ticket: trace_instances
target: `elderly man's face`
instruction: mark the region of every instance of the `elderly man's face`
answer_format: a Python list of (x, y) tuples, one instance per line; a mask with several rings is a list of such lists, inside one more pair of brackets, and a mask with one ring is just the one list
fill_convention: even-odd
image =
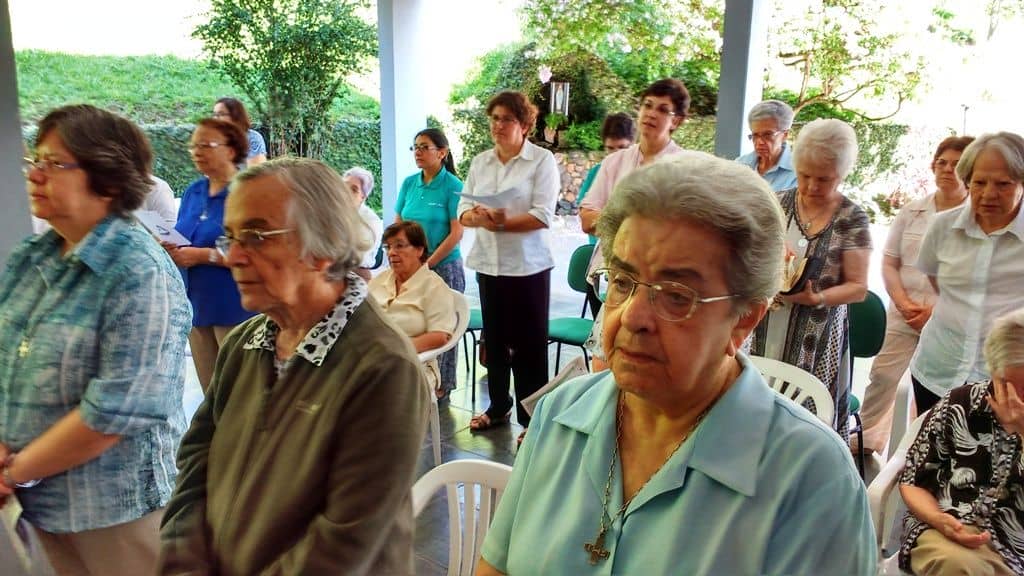
[[(267, 313), (300, 305), (301, 289), (320, 276), (319, 272), (301, 257), (301, 243), (297, 231), (268, 237), (257, 245), (248, 247), (233, 243), (228, 253), (227, 262), (240, 292), (242, 306), (251, 311)], [(293, 228), (286, 219), (291, 194), (276, 177), (267, 175), (243, 182), (228, 197), (225, 210), (224, 227), (226, 236), (238, 238), (243, 230), (271, 231)]]
[[(650, 288), (638, 285), (631, 299), (617, 307), (606, 306), (602, 339), (606, 356), (619, 387), (660, 406), (677, 405), (707, 393), (707, 387), (719, 381), (716, 377), (756, 324), (760, 314), (739, 316), (732, 312), (733, 301), (729, 300), (698, 304), (690, 318), (675, 323), (658, 317), (650, 301)], [(732, 258), (728, 246), (718, 233), (707, 227), (688, 221), (628, 217), (616, 235), (610, 268), (624, 271), (643, 282), (673, 281), (693, 288), (703, 298), (728, 295), (724, 263)]]

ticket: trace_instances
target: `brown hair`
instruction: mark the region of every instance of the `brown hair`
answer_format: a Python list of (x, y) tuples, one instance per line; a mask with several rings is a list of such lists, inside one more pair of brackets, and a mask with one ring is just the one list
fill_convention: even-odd
[(120, 116), (90, 105), (81, 104), (60, 107), (49, 112), (39, 123), (35, 143), (37, 147), (50, 133), (55, 133), (86, 174), (89, 188), (94, 194), (112, 199), (109, 206), (112, 213), (125, 217), (140, 206), (153, 185), (149, 175), (152, 152), (148, 138), (136, 124)]
[(236, 124), (229, 121), (212, 118), (204, 118), (197, 122), (197, 127), (204, 127), (216, 130), (222, 134), (227, 140), (227, 145), (231, 148), (234, 153), (232, 158), (233, 164), (239, 164), (246, 160), (249, 150), (248, 135)]
[(672, 101), (675, 113), (681, 118), (687, 118), (691, 99), (690, 95), (685, 85), (682, 81), (672, 78), (665, 78), (654, 82), (645, 89), (640, 95), (640, 101), (647, 96), (667, 97)]
[(536, 106), (532, 104), (526, 95), (517, 91), (502, 91), (491, 98), (486, 107), (486, 112), (489, 116), (495, 107), (501, 106), (505, 108), (515, 116), (518, 122), (528, 133), (533, 130), (538, 114), (538, 110)]
[(427, 243), (426, 235), (422, 227), (414, 221), (408, 220), (404, 220), (390, 225), (383, 231), (382, 240), (385, 242), (403, 232), (408, 240), (410, 245), (416, 248), (423, 248), (420, 258), (420, 262), (426, 262), (429, 256), (429, 251)]
[(215, 102), (215, 104), (223, 104), (227, 110), (232, 121), (240, 126), (245, 132), (251, 128), (251, 120), (243, 103), (238, 99), (230, 97), (222, 97)]
[(933, 156), (932, 167), (939, 158), (945, 151), (950, 150), (958, 151), (962, 153), (970, 143), (976, 139), (972, 136), (951, 136), (942, 140), (939, 144)]

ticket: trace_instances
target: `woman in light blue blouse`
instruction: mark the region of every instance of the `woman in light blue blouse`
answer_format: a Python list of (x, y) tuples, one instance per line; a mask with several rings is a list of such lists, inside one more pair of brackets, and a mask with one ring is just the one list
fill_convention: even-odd
[[(32, 213), (49, 224), (51, 230), (26, 240), (12, 252), (0, 281), (0, 507), (12, 494), (17, 497), (58, 574), (124, 575), (155, 574), (159, 545), (158, 526), (176, 480), (175, 453), (185, 425), (182, 403), (186, 338), (191, 318), (182, 282), (168, 255), (131, 215), (149, 192), (149, 142), (137, 126), (118, 116), (85, 104), (54, 109), (40, 122), (33, 155), (23, 161)], [(0, 574), (14, 561), (1, 558)]]
[[(457, 209), (463, 185), (457, 176), (447, 138), (440, 129), (428, 128), (417, 133), (412, 148), (416, 164), (422, 171), (405, 179), (399, 192), (395, 209), (397, 222), (408, 220), (417, 222), (426, 231), (429, 257), (426, 264), (444, 280), (450, 288), (463, 292), (465, 288), (464, 268), (459, 246), (463, 233), (463, 227), (458, 218)], [(436, 390), (437, 398), (446, 398), (456, 386), (456, 368), (457, 354), (455, 348), (441, 356), (439, 363), (441, 377), (441, 387)]]

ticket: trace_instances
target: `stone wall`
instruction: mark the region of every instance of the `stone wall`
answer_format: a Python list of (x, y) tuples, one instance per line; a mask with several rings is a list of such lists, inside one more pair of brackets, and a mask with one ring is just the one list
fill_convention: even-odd
[(591, 151), (569, 150), (555, 152), (554, 156), (558, 164), (561, 178), (561, 187), (559, 200), (575, 204), (581, 186), (590, 168), (601, 161), (606, 154), (602, 151)]

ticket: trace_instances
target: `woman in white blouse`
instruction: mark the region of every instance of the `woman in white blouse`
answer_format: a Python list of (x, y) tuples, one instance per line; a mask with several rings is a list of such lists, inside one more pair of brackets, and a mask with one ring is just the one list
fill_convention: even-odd
[(920, 414), (935, 405), (946, 392), (967, 382), (989, 379), (982, 355), (984, 339), (996, 318), (1024, 305), (1024, 216), (1021, 210), (1024, 178), (1024, 138), (1014, 133), (1000, 132), (981, 136), (966, 148), (957, 166), (957, 175), (967, 184), (970, 200), (969, 204), (936, 215), (922, 242), (918, 266), (929, 278), (939, 295), (931, 316), (924, 328), (911, 367), (917, 409)]
[[(548, 378), (547, 337), (550, 273), (554, 265), (548, 242), (548, 232), (560, 184), (559, 172), (552, 154), (528, 141), (527, 136), (534, 128), (538, 110), (523, 93), (508, 91), (493, 96), (486, 107), (494, 147), (473, 157), (463, 192), (471, 197), (498, 196), (484, 203), (464, 197), (458, 206), (459, 220), (464, 226), (476, 229), (475, 241), (467, 259), (467, 266), (477, 272), (488, 366), (489, 409), (471, 419), (470, 430), (482, 430), (508, 422), (511, 415), (512, 400), (509, 394), (510, 374), (515, 374), (516, 399), (525, 398), (541, 387)], [(529, 416), (517, 400), (517, 421), (525, 427), (529, 422)]]

